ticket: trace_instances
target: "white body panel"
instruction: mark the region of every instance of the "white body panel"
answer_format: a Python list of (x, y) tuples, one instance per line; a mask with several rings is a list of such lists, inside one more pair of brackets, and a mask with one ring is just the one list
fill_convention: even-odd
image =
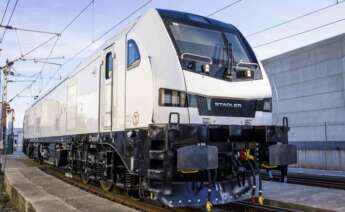
[(218, 97), (227, 97), (245, 99), (254, 99), (271, 97), (271, 89), (267, 85), (268, 81), (265, 79), (261, 80), (257, 80), (238, 82), (230, 82), (213, 78), (188, 71), (184, 71), (186, 82), (187, 88), (187, 92), (191, 93), (200, 94), (207, 96)]
[[(114, 109), (113, 105), (116, 105), (116, 90), (113, 86), (117, 80), (117, 60), (116, 55), (114, 49), (114, 44), (112, 44), (103, 50), (103, 59), (100, 65), (100, 82), (98, 82), (100, 87), (99, 91), (100, 93), (100, 99), (99, 99), (101, 107), (100, 108), (100, 132), (112, 130), (110, 128), (116, 128), (116, 123), (113, 123), (112, 117)], [(108, 53), (112, 53), (113, 63), (113, 69), (109, 76), (108, 80), (105, 77), (106, 73), (105, 68), (105, 62), (104, 58)]]
[(113, 76), (116, 80), (113, 84), (113, 93), (115, 97), (113, 97), (114, 102), (113, 103), (113, 118), (112, 116), (113, 122), (113, 131), (123, 131), (125, 128), (125, 94), (124, 90), (126, 81), (126, 72), (124, 71), (126, 68), (126, 40), (125, 36), (120, 36), (117, 40), (114, 47), (115, 55), (114, 67)]
[[(242, 125), (249, 122), (253, 125), (271, 125), (271, 113), (257, 112), (254, 118), (208, 116), (200, 116), (196, 108), (180, 107), (163, 107), (158, 105), (160, 88), (171, 89), (204, 96), (228, 98), (259, 99), (271, 97), (271, 89), (269, 82), (262, 66), (261, 67), (263, 79), (239, 82), (230, 82), (205, 76), (188, 71), (183, 71), (175, 48), (162, 19), (157, 10), (151, 10), (141, 17), (124, 31), (112, 39), (83, 64), (80, 69), (41, 98), (30, 108), (26, 112), (24, 120), (24, 138), (34, 138), (84, 134), (113, 131), (121, 131), (134, 128), (146, 128), (151, 124), (168, 124), (169, 113), (177, 111), (180, 115), (180, 122), (187, 124), (203, 124), (203, 119), (208, 118), (211, 124), (222, 124), (226, 125), (237, 124)], [(140, 65), (127, 71), (127, 42), (130, 38), (136, 41), (140, 54)], [(105, 79), (105, 56), (108, 51), (113, 51), (113, 69), (111, 79)]]
[[(140, 96), (144, 92), (151, 92), (152, 96), (150, 99), (152, 106), (146, 113), (153, 114), (149, 117), (151, 123), (160, 124), (169, 122), (168, 121), (169, 112), (179, 112), (181, 116), (181, 123), (189, 123), (188, 110), (187, 108), (174, 108), (160, 107), (158, 104), (159, 88), (172, 88), (176, 90), (185, 90), (185, 83), (184, 78), (176, 52), (172, 42), (160, 16), (156, 10), (151, 10), (142, 17), (128, 35), (130, 36), (135, 33), (140, 34), (140, 42), (137, 43), (145, 49), (141, 51), (142, 57), (146, 62), (149, 57), (150, 61), (151, 74), (153, 78), (152, 84), (145, 88), (142, 86), (143, 80), (136, 81), (137, 87), (136, 89), (141, 91), (135, 95)], [(126, 114), (130, 114), (135, 111), (127, 109)], [(144, 122), (141, 126), (146, 126)], [(126, 73), (130, 74), (131, 70)], [(148, 90), (141, 90), (146, 89)]]
[[(230, 82), (213, 78), (188, 71), (183, 71), (184, 73), (187, 88), (186, 89), (188, 93), (191, 93), (211, 97), (231, 98), (244, 99), (259, 99), (268, 98), (272, 96), (271, 90), (268, 79), (265, 73), (263, 73), (263, 80), (257, 80), (238, 82)], [(200, 116), (197, 108), (189, 108), (190, 122), (194, 124), (203, 124), (207, 119), (207, 123), (219, 125), (228, 125), (232, 124), (237, 125), (243, 125), (249, 123), (253, 125), (272, 125), (272, 114), (265, 112), (257, 111), (254, 118), (229, 117), (211, 116)]]
[(96, 58), (83, 68), (76, 74), (65, 80), (58, 85), (48, 93), (39, 101), (35, 104), (25, 113), (24, 124), (25, 138), (53, 137), (58, 136), (81, 134), (97, 132), (98, 128), (98, 75), (97, 67), (98, 59)]
[(149, 56), (146, 51), (147, 47), (137, 34), (138, 30), (136, 26), (135, 30), (130, 31), (127, 36), (127, 40), (131, 39), (135, 40), (140, 51), (140, 61), (139, 65), (130, 69), (126, 71), (126, 86), (125, 90), (126, 106), (125, 110), (126, 114), (126, 122), (125, 124), (126, 128), (136, 128), (146, 126), (152, 122), (153, 106), (153, 83), (152, 74)]

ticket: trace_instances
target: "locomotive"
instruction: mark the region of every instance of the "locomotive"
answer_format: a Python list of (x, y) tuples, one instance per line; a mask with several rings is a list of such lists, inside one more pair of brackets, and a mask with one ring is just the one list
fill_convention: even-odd
[(193, 14), (161, 9), (151, 9), (126, 27), (87, 59), (69, 76), (36, 101), (24, 114), (24, 151), (30, 158), (42, 160), (65, 170), (68, 175), (79, 175), (85, 184), (96, 180), (103, 189), (109, 191), (115, 187), (143, 199), (151, 199), (170, 207), (202, 207), (228, 203), (250, 198), (262, 200), (262, 190), (259, 172), (262, 167), (276, 167), (285, 171), (288, 164), (296, 163), (296, 148), (288, 142), (288, 123), (285, 117), (281, 125), (272, 125), (272, 93), (270, 83), (263, 67), (256, 57), (252, 49), (240, 31), (232, 25), (209, 18)]

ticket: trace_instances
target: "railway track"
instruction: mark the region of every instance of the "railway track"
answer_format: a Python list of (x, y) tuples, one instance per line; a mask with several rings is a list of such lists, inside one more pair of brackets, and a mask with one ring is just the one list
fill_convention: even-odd
[(302, 212), (306, 211), (319, 212), (330, 212), (330, 211), (322, 209), (314, 208), (307, 206), (289, 203), (285, 203), (277, 201), (271, 200), (265, 200), (265, 204), (261, 205), (256, 203), (254, 204), (249, 201), (241, 201), (221, 206), (219, 207), (227, 211), (231, 211), (252, 212)]
[[(33, 166), (37, 167), (46, 173), (64, 181), (79, 188), (99, 196), (123, 205), (142, 211), (154, 212), (158, 211), (166, 212), (205, 211), (201, 209), (187, 208), (168, 208), (151, 201), (142, 201), (131, 197), (119, 190), (115, 190), (107, 192), (101, 189), (96, 183), (84, 184), (79, 176), (75, 176), (71, 177), (67, 177), (62, 170), (50, 165), (37, 162), (29, 160), (26, 160), (25, 163), (29, 163)], [(265, 205), (254, 204), (249, 201), (242, 201), (214, 207), (214, 211), (222, 212), (225, 211), (238, 212), (236, 211), (247, 212), (275, 212), (282, 211), (291, 212), (312, 211), (323, 212), (326, 210), (312, 209), (305, 206), (289, 204), (285, 204), (280, 202), (269, 200), (265, 200)]]
[(285, 207), (281, 206), (283, 205), (278, 206), (280, 205), (273, 206), (275, 205), (262, 205), (255, 203), (254, 204), (248, 201), (238, 201), (240, 202), (233, 203), (219, 207), (221, 208), (227, 210), (225, 211), (234, 210), (243, 211), (243, 209), (247, 212), (259, 212), (263, 211), (278, 212), (284, 211), (285, 212), (301, 212), (305, 210), (294, 209)]
[[(287, 182), (287, 183), (304, 185), (322, 187), (328, 188), (341, 189), (345, 190), (345, 177), (328, 176), (324, 176), (318, 175), (319, 176), (309, 174), (293, 173), (288, 173)], [(280, 181), (280, 174), (275, 172), (272, 173), (273, 177), (272, 181)], [(266, 180), (270, 180), (267, 174), (262, 174), (263, 179)]]
[(120, 191), (114, 190), (108, 192), (103, 190), (95, 183), (83, 184), (81, 178), (77, 176), (70, 177), (66, 177), (62, 171), (50, 166), (43, 166), (39, 168), (46, 173), (58, 178), (66, 182), (84, 190), (99, 196), (115, 202), (141, 211), (150, 211), (154, 212), (158, 211), (167, 212), (175, 211), (168, 208), (159, 206), (148, 201), (141, 201), (133, 198), (127, 195)]

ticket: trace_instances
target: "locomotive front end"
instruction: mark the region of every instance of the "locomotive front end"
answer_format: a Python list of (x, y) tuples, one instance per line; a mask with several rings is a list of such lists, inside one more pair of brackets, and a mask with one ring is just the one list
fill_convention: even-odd
[(263, 68), (246, 40), (235, 27), (207, 18), (190, 14), (159, 10), (160, 14), (177, 54), (180, 69), (178, 74), (182, 73), (185, 86), (183, 90), (162, 85), (159, 88), (158, 99), (160, 110), (159, 117), (164, 117), (168, 123), (150, 126), (150, 137), (148, 171), (148, 184), (155, 198), (172, 207), (200, 207), (204, 205), (222, 204), (251, 198), (261, 200), (261, 181), (259, 175), (260, 168), (265, 167), (282, 169), (284, 174), (288, 165), (296, 162), (296, 150), (293, 146), (288, 144), (288, 122), (285, 118), (282, 126), (272, 125), (272, 96), (270, 83)]

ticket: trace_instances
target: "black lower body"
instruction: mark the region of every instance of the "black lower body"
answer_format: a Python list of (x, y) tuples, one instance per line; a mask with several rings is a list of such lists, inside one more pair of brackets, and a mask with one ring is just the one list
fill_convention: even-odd
[(140, 198), (148, 198), (157, 200), (162, 203), (171, 207), (201, 207), (207, 202), (214, 204), (223, 204), (245, 199), (256, 196), (260, 191), (259, 169), (264, 164), (269, 164), (278, 167), (283, 167), (294, 162), (295, 158), (290, 154), (294, 154), (295, 149), (287, 144), (287, 127), (263, 126), (242, 126), (174, 124), (151, 125), (147, 128), (118, 132), (33, 139), (25, 139), (23, 151), (31, 158), (46, 161), (64, 169), (70, 173), (79, 175), (87, 182), (91, 180), (99, 181), (103, 189), (109, 190), (114, 186)]

